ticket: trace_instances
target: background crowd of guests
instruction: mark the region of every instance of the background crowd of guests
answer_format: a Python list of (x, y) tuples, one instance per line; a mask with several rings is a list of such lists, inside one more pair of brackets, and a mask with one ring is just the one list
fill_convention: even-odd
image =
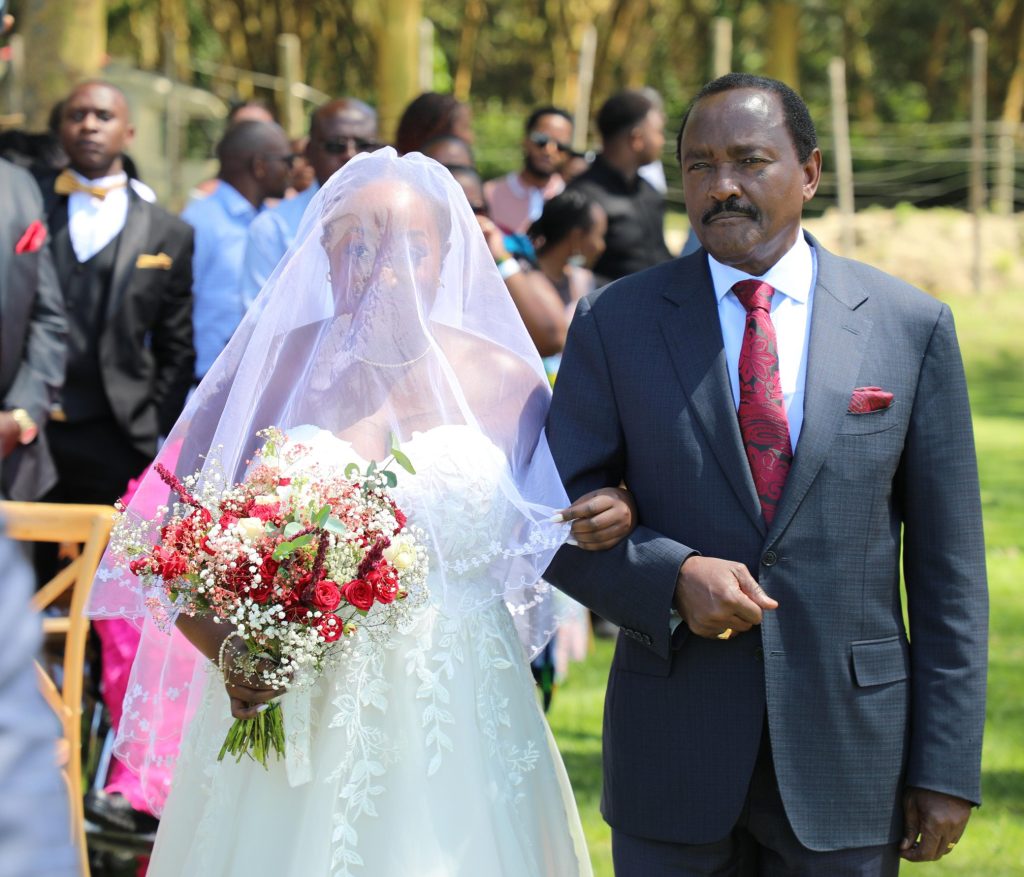
[[(134, 131), (128, 100), (118, 88), (102, 81), (77, 85), (54, 110), (48, 135), (0, 134), (0, 185), (14, 202), (0, 226), (0, 490), (6, 499), (109, 504), (121, 498), (146, 468), (195, 385), (202, 380), (294, 239), (305, 210), (321, 185), (356, 155), (382, 147), (374, 108), (351, 96), (332, 100), (313, 112), (307, 138), (292, 142), (264, 105), (244, 103), (232, 110), (216, 152), (218, 175), (197, 185), (180, 218), (159, 206), (129, 157)], [(400, 153), (420, 151), (447, 167), (461, 185), (518, 312), (554, 380), (575, 303), (596, 286), (671, 258), (664, 239), (664, 174), (661, 168), (665, 118), (657, 95), (647, 90), (619, 92), (607, 101), (596, 116), (602, 148), (591, 163), (573, 149), (573, 118), (555, 105), (537, 108), (524, 120), (521, 166), (486, 182), (475, 167), (471, 109), (448, 95), (425, 93), (409, 104), (398, 125), (395, 145)], [(88, 817), (104, 826), (122, 831), (148, 831), (154, 825), (129, 773), (115, 761), (102, 788), (89, 793)], [(115, 719), (139, 636), (129, 624), (112, 621), (98, 623), (103, 667), (101, 688)], [(545, 660), (547, 685), (586, 638), (568, 630)], [(51, 575), (59, 562), (55, 555), (37, 558), (38, 575)]]

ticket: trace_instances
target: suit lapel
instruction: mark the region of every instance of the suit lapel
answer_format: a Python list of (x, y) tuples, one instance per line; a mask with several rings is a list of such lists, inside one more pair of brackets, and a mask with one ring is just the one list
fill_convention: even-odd
[(688, 398), (692, 412), (705, 434), (709, 445), (744, 510), (764, 535), (765, 526), (739, 429), (728, 372), (716, 300), (704, 253), (700, 253), (681, 261), (677, 284), (665, 291), (665, 297), (676, 306), (662, 323), (661, 328), (677, 376)]
[(855, 386), (871, 329), (871, 321), (859, 308), (868, 297), (864, 288), (854, 280), (852, 273), (844, 270), (840, 261), (807, 236), (817, 255), (817, 279), (813, 301), (805, 387), (804, 418), (792, 465), (781, 500), (768, 535), (770, 541), (785, 529), (820, 469), (836, 434), (846, 415), (852, 391)]
[(124, 227), (121, 232), (117, 247), (107, 306), (108, 325), (113, 319), (120, 305), (129, 283), (134, 273), (136, 260), (140, 254), (144, 253), (150, 226), (150, 215), (143, 205), (139, 197), (129, 190), (129, 207)]

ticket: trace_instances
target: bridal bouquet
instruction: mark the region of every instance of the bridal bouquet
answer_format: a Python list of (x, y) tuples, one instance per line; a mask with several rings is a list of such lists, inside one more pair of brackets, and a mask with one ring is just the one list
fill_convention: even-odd
[[(215, 466), (208, 463), (201, 480), (197, 474), (181, 480), (158, 463), (155, 470), (180, 498), (172, 507), (159, 508), (156, 521), (137, 521), (122, 513), (112, 535), (112, 547), (145, 585), (147, 604), (157, 621), (168, 627), (179, 612), (207, 615), (233, 629), (224, 642), (241, 639), (247, 652), (232, 663), (251, 683), (280, 688), (308, 685), (333, 662), (344, 659), (345, 640), (361, 628), (392, 626), (426, 599), (427, 557), (421, 532), (412, 527), (388, 491), (398, 483), (389, 466), (393, 462), (413, 473), (414, 468), (393, 440), (390, 459), (381, 465), (371, 462), (364, 472), (355, 462), (341, 471), (336, 462), (320, 459), (308, 446), (272, 427), (257, 434), (266, 440), (243, 481), (226, 487)], [(266, 767), (268, 754), (284, 755), (285, 739), (281, 704), (274, 702), (254, 719), (234, 721), (219, 755), (250, 756)], [(224, 646), (217, 663), (226, 676)]]

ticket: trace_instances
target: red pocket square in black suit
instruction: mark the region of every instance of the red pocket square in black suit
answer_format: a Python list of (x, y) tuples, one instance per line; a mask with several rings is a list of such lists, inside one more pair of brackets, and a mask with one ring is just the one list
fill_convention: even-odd
[(878, 387), (860, 387), (853, 390), (848, 410), (851, 414), (864, 414), (885, 409), (891, 406), (894, 398), (893, 394)]
[(47, 232), (46, 228), (40, 220), (34, 220), (28, 227), (15, 246), (15, 254), (29, 253), (38, 251), (46, 240)]

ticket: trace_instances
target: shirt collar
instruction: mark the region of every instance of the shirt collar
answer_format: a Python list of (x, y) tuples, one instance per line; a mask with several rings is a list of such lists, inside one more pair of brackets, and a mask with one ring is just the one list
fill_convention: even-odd
[(801, 229), (795, 243), (764, 275), (755, 278), (751, 275), (738, 269), (720, 263), (708, 253), (708, 262), (716, 297), (719, 302), (726, 296), (737, 282), (748, 279), (756, 279), (768, 283), (777, 291), (799, 303), (807, 303), (814, 274), (814, 264), (812, 251)]
[(251, 217), (261, 211), (255, 207), (234, 187), (224, 179), (220, 179), (216, 188), (210, 197), (220, 201), (228, 214), (234, 217)]

